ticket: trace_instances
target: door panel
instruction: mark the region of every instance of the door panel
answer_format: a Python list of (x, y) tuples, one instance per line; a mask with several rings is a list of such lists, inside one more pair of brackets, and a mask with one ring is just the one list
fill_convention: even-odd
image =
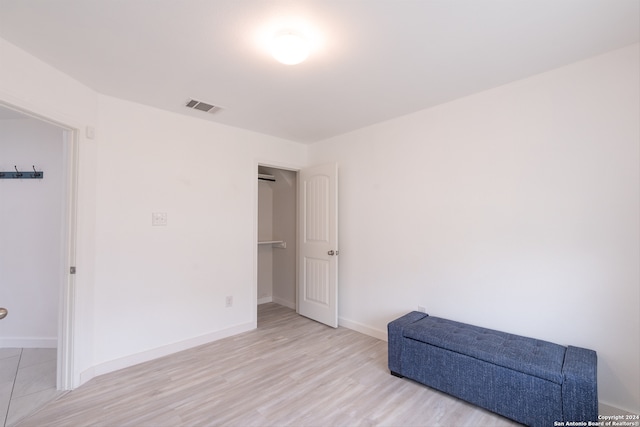
[(338, 276), (338, 217), (337, 188), (338, 178), (337, 163), (315, 167), (300, 171), (299, 199), (300, 203), (299, 248), (298, 313), (302, 315), (333, 327), (338, 327)]
[(308, 301), (326, 306), (329, 306), (330, 303), (328, 287), (324, 285), (329, 281), (330, 268), (329, 263), (325, 260), (305, 257), (305, 284), (304, 297), (306, 301)]

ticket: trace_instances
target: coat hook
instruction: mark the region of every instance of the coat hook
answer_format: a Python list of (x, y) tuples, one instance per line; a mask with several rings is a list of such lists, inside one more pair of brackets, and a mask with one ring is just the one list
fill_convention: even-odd
[(19, 178), (23, 176), (24, 175), (20, 172), (18, 170), (16, 165), (14, 165), (14, 169), (16, 170), (16, 177)]

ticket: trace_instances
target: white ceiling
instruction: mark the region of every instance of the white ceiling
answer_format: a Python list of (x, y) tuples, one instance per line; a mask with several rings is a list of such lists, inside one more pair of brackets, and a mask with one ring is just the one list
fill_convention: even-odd
[[(640, 41), (640, 0), (49, 0), (0, 0), (0, 37), (34, 55), (99, 92), (159, 108), (305, 143), (314, 142), (533, 75)], [(307, 61), (291, 67), (275, 62), (264, 49), (263, 38), (283, 27), (307, 33), (317, 45)], [(223, 107), (222, 111), (212, 115), (183, 107), (190, 97)]]

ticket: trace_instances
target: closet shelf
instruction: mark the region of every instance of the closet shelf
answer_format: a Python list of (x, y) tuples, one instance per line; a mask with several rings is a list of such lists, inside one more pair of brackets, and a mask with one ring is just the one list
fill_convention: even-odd
[(259, 173), (258, 176), (258, 180), (265, 181), (275, 182), (276, 180), (274, 175)]
[(285, 249), (286, 247), (286, 242), (285, 242), (281, 240), (270, 240), (268, 241), (258, 241), (258, 245), (270, 245), (274, 248), (278, 248)]

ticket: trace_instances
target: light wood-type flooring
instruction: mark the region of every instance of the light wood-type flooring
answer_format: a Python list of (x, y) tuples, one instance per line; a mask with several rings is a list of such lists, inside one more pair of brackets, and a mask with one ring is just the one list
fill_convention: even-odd
[(390, 376), (387, 367), (387, 343), (345, 328), (333, 329), (300, 316), (288, 308), (270, 303), (259, 306), (259, 327), (255, 330), (101, 376), (58, 398), (17, 425), (24, 426), (154, 426), (407, 426), (512, 426), (518, 424), (408, 380)]

